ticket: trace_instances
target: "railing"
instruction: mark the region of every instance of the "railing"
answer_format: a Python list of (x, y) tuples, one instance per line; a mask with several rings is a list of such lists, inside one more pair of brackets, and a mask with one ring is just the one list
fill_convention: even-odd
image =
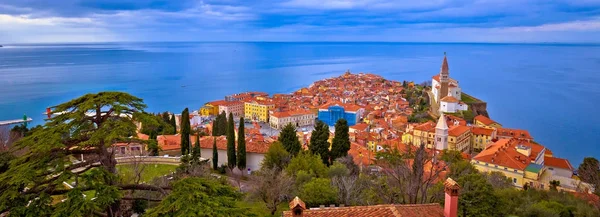
[(152, 164), (165, 164), (178, 165), (182, 162), (180, 161), (180, 157), (158, 156), (129, 156), (125, 157), (119, 157), (115, 158), (118, 164), (131, 164), (135, 163)]

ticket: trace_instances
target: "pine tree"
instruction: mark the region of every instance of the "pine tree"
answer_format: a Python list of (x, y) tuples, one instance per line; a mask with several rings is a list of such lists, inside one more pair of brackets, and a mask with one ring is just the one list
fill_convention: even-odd
[(176, 119), (174, 114), (171, 115), (170, 123), (173, 128), (172, 135), (178, 134), (177, 133)]
[(338, 158), (341, 157), (347, 156), (348, 151), (350, 150), (349, 127), (347, 121), (344, 119), (339, 119), (335, 125), (335, 130), (334, 137), (332, 142), (332, 146), (330, 154), (330, 160), (333, 161)]
[(194, 146), (192, 150), (192, 161), (195, 162), (199, 162), (199, 160), (201, 156), (201, 150), (199, 138), (199, 136), (200, 138), (199, 133), (196, 137)]
[(321, 121), (317, 121), (315, 128), (312, 132), (310, 140), (309, 150), (312, 154), (320, 156), (324, 164), (329, 165), (329, 155), (330, 155), (329, 151), (330, 143), (328, 142), (329, 136), (329, 126), (325, 124), (325, 123)]
[(295, 156), (300, 152), (301, 148), (301, 144), (296, 134), (296, 130), (292, 123), (288, 123), (283, 129), (280, 134), (279, 137), (278, 141), (280, 141), (287, 152), (291, 154), (293, 156)]
[(246, 150), (245, 137), (244, 118), (240, 116), (240, 121), (238, 131), (238, 136), (237, 157), (237, 166), (243, 173), (243, 171), (246, 167)]
[(181, 132), (181, 149), (182, 155), (186, 155), (190, 153), (190, 145), (191, 147), (190, 138), (190, 134), (191, 130), (190, 127), (189, 112), (188, 108), (185, 108), (182, 112), (180, 124)]
[(216, 138), (218, 137), (212, 137), (214, 138), (213, 145), (213, 155), (212, 159), (213, 169), (216, 170), (218, 169), (218, 154)]
[(227, 124), (227, 136), (226, 134), (227, 142), (227, 160), (229, 169), (232, 170), (235, 168), (237, 161), (236, 161), (235, 140), (235, 134), (234, 129), (235, 131), (234, 124), (233, 116), (230, 112)]

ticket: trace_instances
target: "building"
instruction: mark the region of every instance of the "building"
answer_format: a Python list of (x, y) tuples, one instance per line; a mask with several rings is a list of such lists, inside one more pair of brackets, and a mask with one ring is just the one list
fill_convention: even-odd
[(439, 103), (439, 108), (441, 112), (451, 113), (455, 113), (458, 111), (463, 111), (468, 109), (468, 105), (463, 102), (461, 102), (462, 92), (457, 81), (449, 77), (449, 68), (447, 58), (444, 53), (444, 58), (442, 64), (439, 74), (432, 77), (432, 91), (435, 101)]
[(502, 128), (502, 125), (495, 121), (485, 116), (482, 115), (478, 115), (474, 117), (474, 125), (481, 127), (493, 129), (498, 128)]
[(204, 106), (200, 108), (200, 114), (203, 116), (214, 116), (219, 114), (219, 107), (227, 102), (224, 100), (219, 100), (217, 101), (209, 102), (204, 105)]
[(496, 138), (494, 139), (509, 139), (513, 138), (518, 139), (530, 141), (533, 141), (533, 138), (527, 130), (516, 129), (506, 128), (497, 128), (496, 131)]
[(472, 159), (471, 162), (480, 172), (500, 172), (512, 180), (514, 187), (520, 188), (527, 187), (543, 189), (549, 189), (551, 181), (555, 180), (560, 181), (559, 190), (569, 191), (573, 192), (583, 189), (592, 189), (589, 185), (578, 180), (573, 177), (573, 168), (569, 161), (565, 159), (553, 157), (551, 151), (543, 146), (527, 140), (511, 138), (509, 139), (500, 139), (487, 147)]
[(309, 111), (288, 111), (286, 112), (272, 112), (269, 117), (269, 122), (270, 126), (276, 129), (283, 129), (287, 124), (292, 123), (295, 127), (314, 126), (317, 115)]
[(357, 105), (349, 104), (334, 104), (330, 103), (324, 105), (319, 108), (318, 117), (319, 120), (322, 121), (330, 126), (334, 126), (336, 122), (340, 119), (345, 119), (348, 123), (349, 127), (359, 123), (364, 113), (365, 109)]
[[(263, 140), (258, 140), (251, 138), (246, 138), (246, 168), (252, 171), (258, 171), (266, 153), (270, 147), (270, 143)], [(211, 136), (208, 136), (200, 138), (201, 153), (201, 157), (207, 159), (213, 160), (213, 144), (216, 138)], [(227, 141), (225, 136), (216, 137), (218, 158), (218, 165), (227, 165)], [(237, 141), (236, 143), (236, 151), (237, 149)], [(192, 136), (192, 138), (196, 138)]]
[(228, 115), (231, 113), (235, 117), (239, 117), (244, 116), (244, 107), (245, 103), (240, 101), (228, 101), (223, 104), (219, 106), (219, 110), (218, 112), (219, 114), (223, 112)]
[(272, 103), (267, 101), (261, 101), (256, 100), (249, 102), (245, 102), (244, 107), (244, 111), (245, 119), (264, 122), (269, 122), (269, 110), (274, 108), (276, 106)]
[(427, 148), (433, 148), (434, 146), (434, 139), (436, 127), (435, 123), (431, 121), (427, 122), (414, 127), (413, 130), (412, 137), (412, 141), (406, 141), (404, 141), (409, 143), (412, 142), (413, 145), (418, 146), (422, 144), (425, 144)]
[(490, 144), (491, 144), (493, 139), (496, 138), (496, 130), (477, 126), (472, 126), (471, 129), (471, 140), (472, 148), (476, 151), (478, 152), (484, 149)]
[[(111, 146), (108, 150), (111, 153), (114, 148), (115, 157), (136, 156), (143, 156), (147, 155), (146, 145), (142, 142), (119, 142), (121, 143), (116, 143)], [(137, 133), (137, 138), (141, 140), (148, 140), (149, 136), (141, 133)]]
[(468, 105), (463, 102), (452, 96), (445, 96), (447, 97), (443, 97), (440, 101), (440, 112), (450, 113), (454, 113), (458, 111), (463, 111), (468, 110)]
[(333, 205), (328, 207), (322, 206), (313, 208), (307, 207), (303, 201), (296, 196), (289, 204), (290, 211), (284, 211), (282, 217), (321, 217), (338, 216), (371, 217), (377, 217), (381, 216), (392, 217), (414, 217), (456, 217), (458, 210), (458, 201), (460, 186), (453, 180), (449, 178), (444, 183), (445, 200), (444, 207), (437, 203), (427, 204), (393, 204), (362, 206), (354, 206), (348, 207), (342, 206), (336, 207)]
[(461, 152), (465, 152), (469, 153), (471, 148), (470, 142), (471, 140), (471, 135), (470, 128), (466, 126), (460, 125), (453, 125), (449, 128), (445, 117), (443, 113), (439, 117), (438, 122), (435, 127), (435, 131), (434, 135), (435, 139), (435, 149), (440, 150), (444, 150), (448, 149), (453, 150), (457, 150)]

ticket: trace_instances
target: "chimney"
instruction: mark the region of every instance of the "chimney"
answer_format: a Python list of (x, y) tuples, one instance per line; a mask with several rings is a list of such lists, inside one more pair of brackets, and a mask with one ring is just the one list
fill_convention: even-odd
[(305, 204), (300, 198), (296, 196), (289, 204), (289, 207), (292, 212), (292, 216), (295, 217), (299, 217), (303, 216), (303, 211), (307, 209), (306, 208)]
[(449, 178), (444, 182), (445, 200), (444, 213), (444, 217), (457, 217), (458, 207), (458, 199), (460, 187), (453, 179)]

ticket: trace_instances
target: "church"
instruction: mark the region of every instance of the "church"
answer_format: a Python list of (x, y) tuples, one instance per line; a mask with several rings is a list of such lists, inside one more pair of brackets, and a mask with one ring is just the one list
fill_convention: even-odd
[(438, 103), (440, 112), (451, 113), (455, 113), (458, 111), (463, 111), (468, 109), (468, 105), (461, 101), (461, 89), (457, 81), (449, 77), (449, 69), (446, 54), (444, 54), (444, 57), (440, 71), (440, 73), (432, 77), (432, 91), (435, 101)]

